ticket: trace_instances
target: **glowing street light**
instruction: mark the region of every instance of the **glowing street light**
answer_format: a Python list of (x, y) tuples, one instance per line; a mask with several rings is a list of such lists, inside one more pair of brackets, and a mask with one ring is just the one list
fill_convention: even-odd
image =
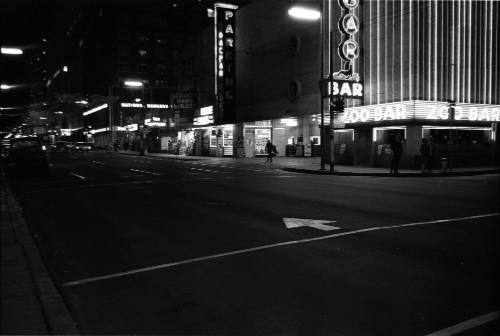
[[(324, 74), (324, 57), (323, 16), (322, 16), (324, 5), (324, 0), (320, 0), (320, 10), (304, 7), (299, 6), (295, 6), (291, 7), (288, 11), (289, 16), (295, 19), (310, 21), (315, 21), (319, 19), (320, 39), (320, 81), (318, 82), (322, 83)], [(320, 152), (321, 156), (320, 165), (320, 170), (325, 170), (325, 165), (324, 144), (325, 140), (324, 129), (325, 122), (324, 107), (324, 103), (322, 85), (321, 83), (320, 88), (320, 111), (321, 115), (320, 136)]]
[(142, 87), (143, 85), (143, 83), (139, 81), (126, 81), (123, 83), (127, 86), (134, 87)]
[(314, 9), (306, 8), (307, 7), (294, 6), (288, 10), (288, 14), (293, 17), (297, 19), (307, 20), (314, 21), (320, 19), (321, 15), (320, 11)]
[(1, 90), (7, 90), (13, 88), (14, 86), (6, 84), (1, 84), (0, 87)]
[(23, 51), (21, 49), (17, 48), (1, 47), (1, 54), (15, 55), (19, 55), (23, 54)]

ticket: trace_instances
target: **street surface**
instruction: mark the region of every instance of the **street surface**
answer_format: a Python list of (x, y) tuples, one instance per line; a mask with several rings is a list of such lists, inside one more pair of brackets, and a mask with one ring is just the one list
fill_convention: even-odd
[[(85, 334), (372, 335), (425, 335), (462, 323), (499, 310), (499, 240), (499, 175), (438, 178), (359, 177), (308, 175), (282, 171), (263, 161), (233, 159), (180, 160), (156, 157), (144, 157), (102, 152), (54, 154), (49, 177), (30, 177), (10, 183), (22, 203), (28, 224), (81, 332)], [(497, 320), (469, 330), (470, 335), (499, 335)]]

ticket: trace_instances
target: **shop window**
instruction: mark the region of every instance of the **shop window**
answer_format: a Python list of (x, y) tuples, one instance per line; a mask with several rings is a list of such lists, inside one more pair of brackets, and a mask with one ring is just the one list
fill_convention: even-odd
[(320, 145), (320, 136), (311, 136), (310, 139), (312, 145)]

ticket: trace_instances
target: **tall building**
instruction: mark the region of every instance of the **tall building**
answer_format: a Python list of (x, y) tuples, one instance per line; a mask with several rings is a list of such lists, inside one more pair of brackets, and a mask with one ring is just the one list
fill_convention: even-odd
[[(72, 10), (63, 11), (68, 18), (54, 25), (48, 37), (52, 55), (59, 55), (52, 58), (52, 73), (46, 84), (48, 92), (55, 97), (59, 104), (55, 109), (66, 109), (68, 117), (67, 127), (73, 130), (77, 129), (91, 141), (95, 142), (98, 146), (108, 146), (116, 140), (129, 146), (139, 146), (141, 135), (137, 130), (142, 126), (150, 127), (148, 132), (156, 135), (154, 139), (159, 138), (160, 133), (168, 133), (167, 124), (169, 116), (170, 93), (177, 87), (174, 64), (174, 41), (172, 37), (173, 23), (168, 20), (171, 16), (169, 5), (156, 2), (157, 11), (151, 11), (151, 5), (145, 6), (139, 2), (90, 3)], [(147, 144), (151, 149), (160, 147), (159, 141), (152, 141)], [(141, 85), (136, 87), (125, 85), (129, 81), (135, 81)], [(128, 123), (136, 126), (124, 128)]]

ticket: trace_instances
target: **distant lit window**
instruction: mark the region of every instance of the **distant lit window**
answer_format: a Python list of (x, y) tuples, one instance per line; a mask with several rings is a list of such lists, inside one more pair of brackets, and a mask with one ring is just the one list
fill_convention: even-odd
[(148, 72), (148, 70), (149, 68), (147, 64), (139, 64), (137, 68), (137, 72), (143, 74), (149, 73)]
[(146, 57), (148, 53), (147, 50), (143, 49), (139, 49), (138, 52), (139, 56), (144, 57)]
[(125, 62), (119, 62), (119, 72), (129, 72), (129, 64)]
[(159, 44), (165, 44), (168, 42), (164, 39), (162, 39), (158, 38), (157, 40), (156, 38), (156, 42)]

